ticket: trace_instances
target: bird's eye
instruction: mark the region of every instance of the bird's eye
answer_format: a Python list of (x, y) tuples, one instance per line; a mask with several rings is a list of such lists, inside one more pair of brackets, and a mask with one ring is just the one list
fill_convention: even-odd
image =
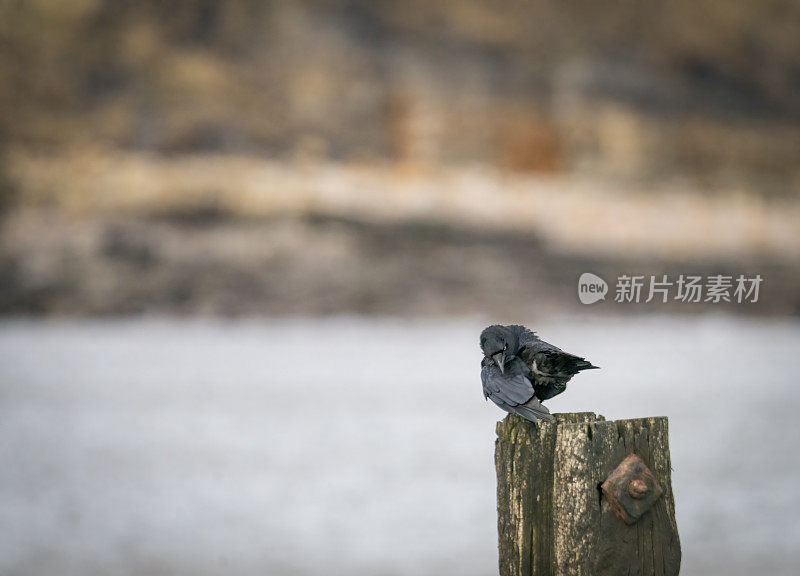
[(507, 343), (505, 343), (503, 349), (503, 351), (506, 351), (507, 349)]

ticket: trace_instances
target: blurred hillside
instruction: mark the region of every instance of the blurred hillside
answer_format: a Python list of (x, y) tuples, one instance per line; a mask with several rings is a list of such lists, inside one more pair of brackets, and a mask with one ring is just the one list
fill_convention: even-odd
[[(800, 3), (790, 0), (632, 2), (455, 0), (431, 3), (413, 0), (207, 1), (1, 0), (0, 5), (0, 203), (6, 211), (0, 242), (0, 311), (111, 312), (162, 309), (163, 294), (178, 293), (182, 311), (226, 310), (207, 301), (248, 299), (260, 311), (287, 310), (285, 294), (299, 293), (270, 258), (283, 259), (299, 280), (317, 287), (316, 296), (288, 306), (290, 311), (429, 311), (428, 300), (389, 297), (389, 279), (412, 276), (407, 289), (446, 303), (457, 286), (456, 311), (496, 308), (482, 293), (491, 267), (476, 265), (470, 273), (430, 254), (458, 250), (468, 262), (483, 262), (460, 243), (440, 243), (421, 253), (432, 262), (425, 265), (399, 241), (382, 256), (386, 275), (376, 278), (361, 250), (370, 237), (354, 232), (393, 223), (396, 238), (414, 237), (417, 222), (474, 239), (500, 234), (508, 245), (525, 244), (536, 268), (574, 260), (614, 270), (642, 260), (646, 272), (691, 266), (740, 271), (775, 267), (778, 286), (772, 310), (793, 313), (800, 308), (793, 289), (800, 251)], [(354, 272), (341, 299), (324, 300), (331, 264), (324, 258), (327, 228), (303, 233), (329, 219), (355, 223), (342, 256)], [(148, 244), (146, 265), (120, 273), (127, 260), (102, 245)], [(257, 247), (219, 248), (258, 228)], [(185, 256), (200, 239), (219, 260)], [(536, 273), (537, 295), (562, 290)], [(519, 265), (502, 250), (492, 260), (510, 271)], [(532, 297), (527, 287), (509, 296), (511, 302)], [(203, 275), (230, 280), (209, 289)], [(483, 240), (472, 240), (475, 250), (491, 251)], [(294, 230), (285, 239), (279, 226)]]
[(483, 162), (518, 170), (559, 171), (590, 167), (630, 175), (666, 175), (677, 171), (713, 179), (743, 178), (764, 190), (796, 185), (800, 174), (800, 3), (790, 0), (629, 2), (460, 0), (443, 2), (339, 0), (285, 2), (184, 0), (179, 2), (75, 0), (57, 1), (2, 2), (2, 134), (6, 141), (48, 150), (74, 145), (109, 147), (169, 154), (200, 152), (244, 153), (283, 158), (308, 155), (339, 160), (418, 161), (432, 163)]

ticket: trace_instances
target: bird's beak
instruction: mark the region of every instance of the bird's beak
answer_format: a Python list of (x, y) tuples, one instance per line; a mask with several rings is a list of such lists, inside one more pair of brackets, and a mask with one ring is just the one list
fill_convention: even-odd
[(505, 356), (504, 352), (500, 352), (492, 356), (493, 359), (499, 368), (502, 374), (503, 372), (504, 374), (504, 368)]

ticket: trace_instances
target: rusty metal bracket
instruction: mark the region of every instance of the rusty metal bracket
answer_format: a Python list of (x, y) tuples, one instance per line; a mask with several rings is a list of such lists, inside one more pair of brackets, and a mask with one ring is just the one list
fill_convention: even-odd
[(663, 493), (662, 488), (653, 474), (640, 457), (631, 452), (608, 477), (601, 486), (602, 491), (611, 507), (619, 518), (628, 525), (635, 524), (644, 513), (648, 511)]

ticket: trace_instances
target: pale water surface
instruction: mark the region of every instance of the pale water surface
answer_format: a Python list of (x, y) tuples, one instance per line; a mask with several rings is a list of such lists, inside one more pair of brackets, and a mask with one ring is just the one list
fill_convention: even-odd
[[(204, 574), (492, 575), (496, 573), (494, 424), (503, 414), (482, 399), (479, 379), (478, 320), (415, 321), (355, 319), (307, 320), (248, 322), (202, 321), (4, 322), (0, 329), (0, 569), (1, 575)], [(547, 322), (537, 327), (541, 335), (568, 350), (585, 355), (604, 369), (576, 377), (566, 394), (548, 403), (553, 411), (596, 411), (610, 418), (669, 415), (678, 523), (684, 551), (683, 575), (796, 574), (800, 563), (800, 427), (797, 416), (800, 405), (800, 324), (722, 318), (650, 319)]]

